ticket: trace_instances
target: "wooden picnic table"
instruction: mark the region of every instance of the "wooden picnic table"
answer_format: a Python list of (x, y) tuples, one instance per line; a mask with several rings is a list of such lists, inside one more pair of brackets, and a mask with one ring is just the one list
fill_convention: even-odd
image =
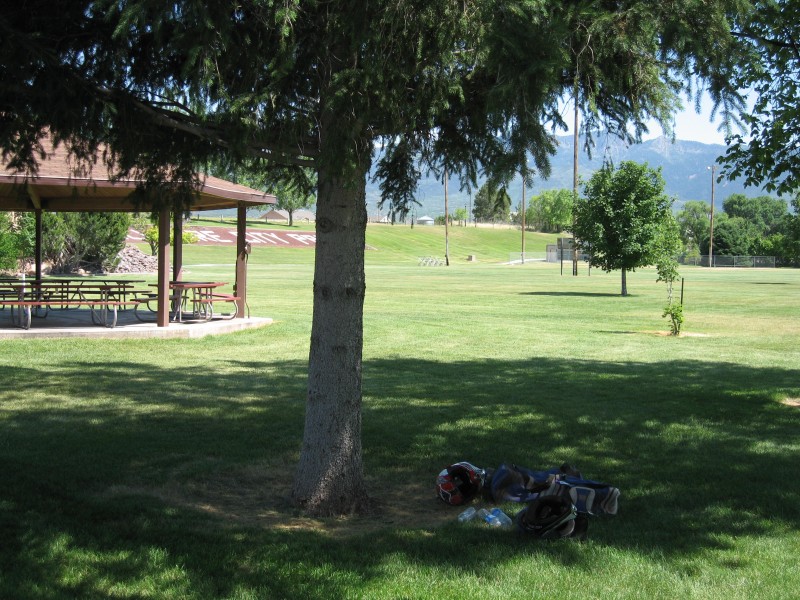
[[(208, 281), (170, 281), (171, 321), (183, 323), (188, 315), (188, 320), (198, 320), (207, 321), (211, 320), (214, 314), (214, 304), (223, 302), (230, 303), (234, 306), (233, 314), (224, 316), (227, 318), (234, 318), (237, 313), (236, 302), (240, 299), (233, 294), (219, 292), (219, 288), (228, 285), (228, 282)], [(138, 315), (139, 306), (136, 306), (135, 313), (141, 320), (145, 320)], [(151, 293), (151, 301), (156, 299), (156, 295)], [(153, 309), (148, 303), (148, 308), (154, 313)], [(158, 284), (150, 284), (153, 288)]]
[(136, 306), (142, 301), (139, 297), (144, 291), (135, 289), (134, 280), (83, 280), (77, 284), (71, 280), (20, 280), (16, 281), (0, 282), (0, 307), (10, 307), (12, 323), (25, 329), (30, 327), (32, 316), (46, 317), (49, 310), (88, 307), (94, 324), (112, 327), (116, 325), (118, 310)]

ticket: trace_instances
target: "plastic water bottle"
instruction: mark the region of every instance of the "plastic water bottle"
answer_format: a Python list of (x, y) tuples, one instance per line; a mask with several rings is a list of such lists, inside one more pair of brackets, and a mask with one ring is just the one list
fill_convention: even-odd
[(488, 510), (484, 508), (482, 508), (477, 511), (476, 515), (477, 519), (478, 519), (482, 521), (487, 521), (487, 518), (490, 514)]
[(511, 518), (507, 515), (499, 508), (496, 508), (491, 511), (490, 515), (495, 520), (491, 521), (487, 521), (490, 525), (499, 527), (504, 528), (511, 528), (513, 524)]
[(467, 522), (474, 518), (477, 512), (474, 507), (469, 507), (460, 514), (459, 513), (458, 520), (461, 524)]

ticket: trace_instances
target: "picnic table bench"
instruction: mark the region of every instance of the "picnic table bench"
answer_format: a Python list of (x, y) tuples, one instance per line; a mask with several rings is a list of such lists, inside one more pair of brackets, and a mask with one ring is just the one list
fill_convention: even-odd
[(117, 325), (118, 311), (136, 307), (142, 301), (141, 290), (135, 290), (131, 282), (100, 282), (72, 285), (64, 281), (21, 281), (3, 282), (0, 286), (0, 308), (10, 307), (12, 324), (28, 330), (33, 316), (46, 317), (49, 310), (65, 310), (73, 308), (86, 307), (90, 309), (91, 319), (94, 324), (112, 328)]
[[(59, 300), (58, 305), (62, 307), (76, 307), (85, 306), (90, 309), (93, 324), (112, 328), (116, 326), (119, 310), (129, 307), (135, 307), (143, 300), (137, 299), (120, 300), (104, 299), (84, 299)], [(33, 313), (33, 309), (43, 308), (47, 310), (52, 300), (44, 298), (40, 299), (11, 299), (4, 297), (0, 299), (0, 306), (10, 308), (12, 323), (26, 330), (30, 328)]]

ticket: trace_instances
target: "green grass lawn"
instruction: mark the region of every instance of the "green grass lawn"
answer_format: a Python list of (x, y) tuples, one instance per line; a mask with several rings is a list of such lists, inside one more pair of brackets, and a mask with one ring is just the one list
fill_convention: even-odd
[[(619, 298), (619, 274), (561, 275), (557, 264), (501, 265), (519, 246), (519, 231), (503, 232), (484, 244), (482, 231), (451, 239), (452, 267), (418, 267), (417, 256), (443, 253), (443, 228), (368, 228), (364, 366), (364, 459), (376, 511), (371, 515), (314, 521), (297, 513), (287, 501), (302, 432), (311, 307), (312, 251), (255, 248), (248, 263), (250, 313), (277, 320), (268, 328), (198, 340), (30, 340), (1, 342), (0, 372), (0, 598), (537, 598), (795, 598), (800, 588), (800, 477), (800, 412), (800, 270), (685, 269), (685, 336), (673, 338), (661, 316), (667, 293), (650, 268), (629, 276), (630, 298)], [(492, 468), (505, 461), (542, 469), (569, 461), (589, 477), (606, 481), (622, 490), (619, 516), (591, 521), (588, 542), (543, 543), (512, 533), (456, 524), (457, 510), (435, 500), (434, 477), (445, 465), (461, 460)], [(232, 256), (224, 248), (188, 247), (184, 256), (192, 278), (232, 278)], [(476, 253), (478, 264), (459, 260)]]

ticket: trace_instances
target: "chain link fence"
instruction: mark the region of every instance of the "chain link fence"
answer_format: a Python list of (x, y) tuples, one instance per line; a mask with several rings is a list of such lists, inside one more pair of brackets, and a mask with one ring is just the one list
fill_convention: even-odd
[[(573, 249), (558, 248), (554, 245), (547, 245), (547, 252), (515, 252), (509, 254), (509, 263), (534, 262), (548, 262), (553, 263), (573, 261)], [(754, 268), (776, 268), (776, 256), (745, 256), (713, 255), (713, 267)], [(677, 257), (678, 263), (684, 265), (709, 266), (709, 255), (691, 256), (682, 255)], [(579, 252), (577, 260), (588, 263), (589, 257), (588, 253)]]
[[(712, 259), (713, 263), (711, 266), (716, 267), (757, 268), (775, 268), (776, 264), (776, 257), (772, 256), (742, 256), (720, 255), (713, 255)], [(699, 256), (682, 256), (678, 258), (678, 263), (686, 265), (705, 266), (709, 266), (709, 255), (701, 255)]]

